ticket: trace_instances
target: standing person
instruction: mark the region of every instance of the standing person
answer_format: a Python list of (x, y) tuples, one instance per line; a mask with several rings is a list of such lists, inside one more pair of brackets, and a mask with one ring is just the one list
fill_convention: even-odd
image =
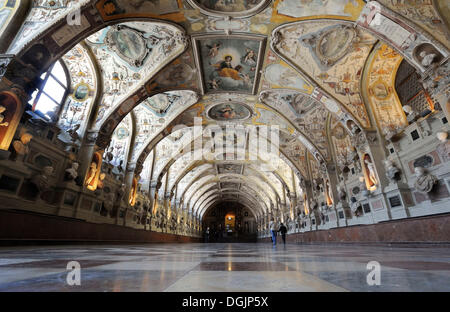
[(281, 234), (284, 246), (286, 243), (286, 236), (287, 230), (286, 226), (282, 223), (280, 225), (279, 231)]
[(205, 243), (209, 243), (209, 239), (210, 229), (208, 226), (205, 232)]
[(273, 219), (272, 219), (269, 224), (272, 238), (273, 246), (277, 245), (276, 244), (276, 239), (278, 230), (277, 225)]

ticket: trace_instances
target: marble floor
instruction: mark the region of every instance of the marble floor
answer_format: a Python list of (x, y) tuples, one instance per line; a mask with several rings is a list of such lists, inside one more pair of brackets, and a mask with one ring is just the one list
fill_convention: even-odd
[[(450, 291), (450, 248), (441, 246), (437, 247), (425, 246), (418, 247), (405, 245), (400, 247), (349, 245), (279, 245), (274, 248), (268, 244), (151, 244), (147, 245), (54, 246), (48, 247), (0, 247), (0, 292), (32, 292), (47, 291), (68, 292), (79, 291), (86, 292), (95, 291), (110, 292), (133, 291), (156, 292), (290, 292), (403, 291)], [(80, 286), (70, 286), (67, 282), (69, 271), (66, 266), (72, 261), (77, 261), (80, 265)], [(372, 271), (367, 268), (367, 264), (373, 260), (380, 264), (380, 285), (370, 286), (367, 281), (368, 274)]]

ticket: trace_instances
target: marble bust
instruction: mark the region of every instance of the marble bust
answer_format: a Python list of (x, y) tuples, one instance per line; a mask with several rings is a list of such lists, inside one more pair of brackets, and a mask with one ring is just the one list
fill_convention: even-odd
[(434, 61), (436, 57), (436, 54), (432, 53), (427, 53), (426, 51), (422, 51), (420, 54), (420, 56), (422, 59), (421, 64), (425, 67), (427, 67), (431, 65)]
[(53, 173), (54, 169), (52, 166), (47, 166), (43, 168), (41, 173), (33, 177), (31, 181), (37, 188), (41, 193), (49, 189), (49, 181), (50, 177)]
[(416, 182), (414, 184), (416, 190), (422, 193), (430, 193), (432, 190), (434, 186), (438, 181), (436, 177), (433, 175), (425, 172), (425, 169), (421, 167), (415, 167)]
[(386, 175), (391, 182), (397, 181), (399, 177), (398, 176), (400, 172), (400, 171), (391, 160), (386, 160), (385, 164), (386, 174)]
[(32, 135), (28, 133), (25, 133), (21, 135), (19, 140), (15, 140), (12, 145), (14, 150), (17, 155), (25, 156), (26, 155), (30, 152), (29, 144), (33, 137)]
[(71, 167), (65, 170), (65, 176), (66, 180), (71, 181), (75, 180), (78, 176), (78, 173), (79, 163), (75, 162), (73, 163), (72, 163)]
[(345, 200), (347, 195), (344, 189), (340, 186), (337, 187), (338, 195), (341, 201), (344, 201)]

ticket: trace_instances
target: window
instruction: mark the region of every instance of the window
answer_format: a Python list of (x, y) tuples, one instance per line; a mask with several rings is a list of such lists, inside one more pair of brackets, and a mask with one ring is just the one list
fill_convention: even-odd
[(60, 60), (49, 68), (48, 72), (43, 74), (41, 77), (43, 81), (42, 86), (32, 94), (32, 98), (30, 102), (33, 112), (49, 122), (56, 122), (58, 118), (58, 114), (61, 104), (63, 103), (68, 92), (68, 81), (65, 69), (63, 67)]

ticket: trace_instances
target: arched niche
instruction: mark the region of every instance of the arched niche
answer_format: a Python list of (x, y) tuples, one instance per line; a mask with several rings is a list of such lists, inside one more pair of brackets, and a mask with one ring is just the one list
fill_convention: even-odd
[(138, 181), (136, 177), (134, 177), (132, 182), (132, 186), (130, 192), (129, 199), (129, 203), (133, 208), (136, 204), (137, 195), (138, 185)]
[(364, 155), (361, 160), (362, 160), (362, 165), (364, 176), (365, 182), (367, 189), (371, 191), (375, 191), (377, 188), (378, 182), (379, 184), (378, 179), (376, 171), (375, 166), (372, 159), (369, 154), (364, 154)]
[(0, 150), (8, 150), (15, 133), (21, 117), (22, 107), (22, 103), (16, 94), (8, 91), (4, 91), (0, 93)]
[(93, 156), (88, 172), (86, 176), (85, 184), (88, 189), (92, 191), (93, 191), (97, 190), (99, 181), (100, 174), (102, 163), (102, 153), (100, 152), (96, 152)]

